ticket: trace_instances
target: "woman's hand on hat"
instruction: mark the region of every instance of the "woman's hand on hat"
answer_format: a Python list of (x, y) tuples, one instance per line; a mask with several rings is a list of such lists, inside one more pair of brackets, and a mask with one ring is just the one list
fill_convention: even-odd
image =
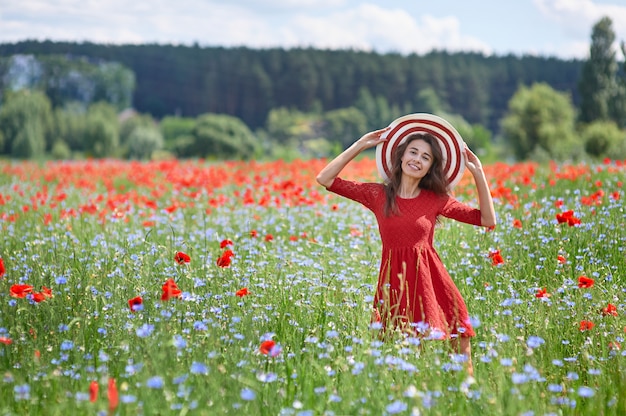
[(379, 144), (386, 141), (388, 139), (384, 134), (391, 129), (389, 126), (382, 129), (377, 130), (369, 132), (363, 135), (357, 142), (359, 144), (365, 149), (377, 146)]
[(474, 173), (480, 170), (482, 170), (482, 165), (478, 157), (471, 151), (467, 145), (465, 146), (466, 164), (466, 165), (468, 169), (472, 173)]

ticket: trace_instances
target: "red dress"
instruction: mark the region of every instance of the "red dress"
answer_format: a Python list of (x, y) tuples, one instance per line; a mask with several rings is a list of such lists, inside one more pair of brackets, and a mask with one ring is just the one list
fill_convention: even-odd
[(480, 210), (468, 206), (448, 195), (438, 196), (434, 192), (422, 189), (417, 197), (409, 199), (396, 197), (400, 215), (384, 216), (385, 195), (383, 185), (379, 183), (359, 183), (336, 178), (328, 190), (362, 204), (375, 214), (382, 242), (382, 257), (376, 293), (374, 299), (374, 307), (380, 314), (383, 327), (398, 327), (436, 338), (446, 338), (453, 334), (464, 337), (475, 336), (463, 298), (444, 266), (433, 245), (433, 238), (436, 220), (439, 215), (474, 225), (481, 225)]

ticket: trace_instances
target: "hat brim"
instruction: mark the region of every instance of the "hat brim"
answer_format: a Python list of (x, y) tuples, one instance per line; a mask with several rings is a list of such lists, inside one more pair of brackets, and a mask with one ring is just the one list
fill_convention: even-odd
[(426, 113), (415, 113), (398, 118), (389, 125), (390, 129), (383, 135), (387, 140), (377, 145), (376, 152), (376, 161), (379, 174), (385, 181), (389, 179), (392, 167), (391, 158), (394, 151), (408, 136), (414, 133), (425, 132), (434, 136), (439, 142), (443, 156), (444, 173), (449, 183), (449, 188), (456, 186), (461, 179), (465, 169), (465, 143), (461, 136), (451, 124), (441, 117)]

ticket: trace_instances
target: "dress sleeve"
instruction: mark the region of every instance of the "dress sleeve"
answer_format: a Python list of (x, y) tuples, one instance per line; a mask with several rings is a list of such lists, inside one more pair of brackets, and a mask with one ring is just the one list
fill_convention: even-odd
[(382, 185), (377, 183), (364, 183), (345, 180), (338, 177), (336, 177), (328, 190), (339, 195), (360, 203), (369, 209), (372, 210), (376, 204), (380, 192), (382, 192)]
[(439, 215), (465, 223), (478, 226), (482, 225), (481, 214), (480, 210), (469, 206), (460, 202), (452, 196), (448, 196)]

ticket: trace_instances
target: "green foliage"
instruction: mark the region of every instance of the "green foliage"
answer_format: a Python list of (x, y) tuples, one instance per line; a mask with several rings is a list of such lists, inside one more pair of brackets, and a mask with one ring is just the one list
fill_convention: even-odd
[(626, 132), (622, 131), (613, 121), (596, 121), (584, 127), (582, 134), (586, 152), (591, 156), (597, 159), (601, 159), (607, 157), (617, 159), (622, 159), (626, 154), (622, 153), (621, 148), (623, 148), (622, 143), (626, 141)]
[(71, 159), (72, 155), (72, 151), (65, 141), (61, 140), (56, 140), (53, 144), (52, 148), (50, 152), (50, 156), (54, 159), (60, 160), (64, 160)]
[(553, 158), (560, 160), (568, 159), (572, 154), (580, 156), (581, 145), (575, 141), (574, 126), (574, 116), (575, 112), (570, 98), (567, 94), (556, 91), (546, 84), (535, 84), (530, 87), (521, 86), (509, 102), (508, 112), (502, 121), (502, 133), (506, 141), (513, 149), (517, 158), (521, 160), (528, 158), (533, 152), (537, 154), (543, 152)]
[(5, 104), (0, 109), (0, 130), (4, 138), (4, 151), (0, 151), (0, 153), (7, 153), (16, 158), (31, 158), (44, 156), (47, 146), (47, 142), (52, 123), (52, 111), (49, 99), (42, 93), (38, 91), (24, 90), (7, 95)]
[(66, 104), (64, 108), (56, 108), (53, 113), (53, 126), (51, 135), (54, 144), (61, 139), (71, 150), (80, 152), (85, 150), (84, 145), (87, 123), (86, 111), (80, 103), (74, 102)]
[(184, 148), (176, 149), (182, 152), (178, 155), (185, 157), (206, 157), (220, 159), (248, 159), (255, 155), (257, 148), (257, 144), (252, 133), (246, 125), (240, 120), (232, 116), (213, 114), (205, 114), (198, 117), (193, 132), (194, 141)]
[(367, 131), (367, 120), (365, 116), (361, 111), (354, 107), (339, 109), (325, 113), (323, 118), (324, 122), (324, 134), (327, 139), (331, 141), (338, 141), (344, 149), (349, 146)]
[(94, 72), (93, 78), (95, 83), (95, 88), (93, 102), (101, 101), (105, 101), (109, 103), (119, 111), (132, 107), (132, 99), (136, 84), (135, 73), (118, 62), (106, 62), (98, 65)]
[(128, 156), (133, 159), (147, 160), (151, 159), (153, 154), (163, 148), (164, 142), (161, 132), (156, 126), (143, 126), (141, 125), (134, 128), (127, 140), (128, 152)]
[(167, 147), (175, 142), (178, 137), (183, 136), (190, 136), (192, 133), (196, 123), (195, 118), (172, 116), (165, 116), (160, 122), (160, 128)]
[(614, 48), (615, 36), (612, 26), (612, 20), (608, 17), (604, 17), (593, 26), (589, 58), (584, 64), (578, 86), (581, 97), (579, 120), (585, 123), (604, 120), (613, 120), (621, 126), (626, 125), (626, 87), (623, 82), (618, 82), (618, 65)]
[(119, 154), (119, 125), (115, 108), (106, 103), (96, 103), (89, 107), (86, 122), (86, 129), (84, 139), (84, 150), (91, 156), (99, 158), (112, 157), (117, 157)]
[(429, 87), (419, 91), (416, 98), (416, 103), (415, 107), (417, 112), (422, 112), (434, 114), (445, 112), (449, 111), (449, 106), (444, 103), (434, 89)]
[(154, 119), (148, 114), (139, 114), (130, 109), (121, 113), (118, 117), (120, 128), (119, 134), (120, 136), (120, 144), (123, 146), (127, 145), (129, 139), (134, 130), (138, 127), (158, 128)]
[(393, 109), (385, 97), (381, 95), (377, 96), (372, 95), (368, 88), (364, 87), (359, 90), (359, 94), (354, 106), (363, 113), (367, 121), (367, 131), (369, 131), (382, 128), (390, 123), (396, 118), (402, 115), (402, 112), (397, 109)]
[(318, 118), (314, 115), (305, 113), (298, 110), (283, 108), (277, 108), (270, 111), (267, 118), (266, 125), (266, 129), (269, 139), (280, 144), (295, 143), (310, 139), (315, 138), (314, 121)]
[(6, 57), (0, 57), (0, 90), (16, 91), (23, 89), (33, 89), (45, 92), (54, 107), (62, 107), (71, 102), (79, 102), (85, 107), (96, 101), (107, 101), (117, 109), (121, 110), (132, 106), (132, 98), (135, 87), (135, 75), (130, 69), (116, 62), (108, 62), (101, 59), (90, 59), (83, 57), (77, 58), (64, 54), (26, 55), (16, 54)]

